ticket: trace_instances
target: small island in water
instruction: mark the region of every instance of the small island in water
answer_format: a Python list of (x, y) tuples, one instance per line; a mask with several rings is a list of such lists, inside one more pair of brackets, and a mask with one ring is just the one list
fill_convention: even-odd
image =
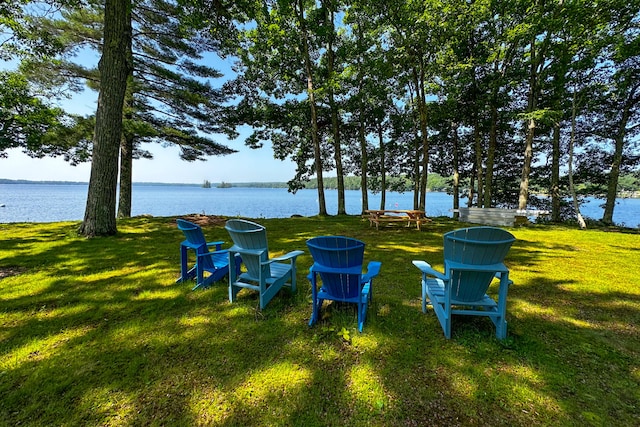
[(217, 188), (231, 188), (233, 184), (222, 181), (221, 183), (217, 185)]

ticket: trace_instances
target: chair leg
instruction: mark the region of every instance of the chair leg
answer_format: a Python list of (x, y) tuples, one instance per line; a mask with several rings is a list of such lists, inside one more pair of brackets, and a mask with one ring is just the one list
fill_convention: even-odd
[(296, 269), (295, 258), (291, 263), (291, 292), (294, 293), (296, 292)]
[(312, 315), (309, 322), (309, 326), (313, 326), (317, 322), (322, 305), (324, 300), (320, 299), (317, 299), (317, 301), (312, 301)]
[(362, 333), (365, 320), (366, 320), (366, 314), (368, 306), (368, 298), (366, 298), (364, 302), (358, 303), (358, 328), (360, 333)]
[(445, 313), (444, 326), (443, 324), (444, 333), (446, 338), (449, 339), (451, 338), (451, 325), (452, 321), (451, 316), (451, 306), (449, 305), (450, 306), (446, 307), (444, 311)]
[(196, 285), (191, 289), (193, 290), (197, 289), (201, 287), (205, 287), (204, 278), (204, 273), (200, 267), (199, 263), (196, 267), (197, 270), (196, 275)]
[(229, 287), (229, 300), (231, 303), (235, 302), (237, 293), (237, 290), (233, 289), (235, 288), (230, 282)]

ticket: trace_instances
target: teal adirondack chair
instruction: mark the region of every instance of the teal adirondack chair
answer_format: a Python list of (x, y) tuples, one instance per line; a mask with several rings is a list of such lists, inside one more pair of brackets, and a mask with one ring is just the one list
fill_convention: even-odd
[[(182, 282), (196, 278), (196, 284), (193, 289), (209, 287), (213, 283), (220, 280), (228, 273), (229, 267), (229, 259), (227, 250), (222, 250), (221, 247), (224, 242), (220, 241), (212, 242), (207, 242), (200, 226), (185, 220), (177, 219), (177, 226), (182, 231), (185, 236), (186, 240), (181, 243), (181, 275), (177, 282)], [(196, 257), (195, 265), (191, 268), (188, 267), (188, 250), (194, 250)], [(215, 252), (208, 251), (211, 246), (215, 246)], [(236, 264), (240, 265), (241, 259)]]
[[(444, 273), (435, 270), (425, 261), (413, 261), (414, 265), (422, 271), (422, 309), (426, 314), (427, 298), (431, 304), (447, 339), (451, 338), (451, 325), (452, 315), (486, 316), (490, 318), (496, 327), (496, 335), (498, 339), (504, 339), (507, 333), (506, 308), (508, 288), (513, 283), (509, 278), (509, 271), (503, 261), (515, 239), (513, 235), (505, 230), (493, 227), (471, 227), (452, 231), (444, 235)], [(497, 302), (485, 293), (495, 277), (499, 280), (498, 298)]]
[[(372, 281), (379, 273), (382, 263), (375, 261), (368, 262), (366, 274), (362, 273), (365, 244), (361, 241), (351, 238), (340, 236), (320, 236), (308, 240), (307, 244), (314, 261), (308, 277), (311, 283), (313, 308), (309, 326), (313, 325), (317, 322), (324, 299), (357, 304), (358, 330), (362, 333), (368, 306), (372, 296)], [(321, 286), (318, 290), (318, 275), (321, 281)]]
[[(282, 287), (286, 286), (290, 287), (292, 292), (296, 292), (296, 258), (305, 252), (299, 250), (290, 252), (282, 256), (270, 259), (269, 255), (266, 229), (262, 225), (244, 220), (235, 219), (227, 221), (225, 227), (234, 243), (229, 250), (230, 269), (229, 280), (229, 302), (234, 302), (239, 291), (244, 288), (258, 291), (260, 310), (266, 306)], [(241, 256), (247, 272), (237, 273), (235, 266), (235, 255)]]

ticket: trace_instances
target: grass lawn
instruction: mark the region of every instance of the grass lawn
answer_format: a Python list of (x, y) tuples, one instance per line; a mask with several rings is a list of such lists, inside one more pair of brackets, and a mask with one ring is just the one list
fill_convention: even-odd
[[(242, 290), (238, 302), (230, 305), (225, 281), (205, 290), (191, 291), (192, 284), (174, 282), (179, 274), (179, 244), (183, 239), (172, 218), (136, 218), (118, 222), (119, 235), (89, 240), (76, 236), (77, 222), (42, 224), (0, 224), (0, 426), (29, 425), (63, 425), (380, 426), (475, 425), (640, 426), (640, 234), (633, 230), (580, 230), (559, 226), (533, 226), (509, 229), (518, 238), (506, 259), (514, 283), (509, 292), (507, 340), (497, 341), (492, 322), (486, 318), (454, 318), (452, 340), (446, 340), (433, 312), (420, 312), (420, 272), (410, 262), (418, 258), (442, 269), (442, 234), (462, 225), (448, 218), (438, 218), (420, 230), (393, 225), (377, 231), (357, 216), (345, 217), (273, 219), (257, 220), (267, 227), (272, 256), (300, 248), (306, 253), (298, 259), (298, 293), (292, 294), (286, 288), (261, 312), (255, 294)], [(365, 259), (382, 261), (363, 333), (358, 334), (355, 307), (332, 304), (315, 327), (306, 326), (311, 313), (310, 286), (305, 277), (312, 261), (304, 241), (312, 237), (329, 234), (346, 235), (366, 242)], [(222, 223), (203, 226), (207, 239), (230, 241)]]

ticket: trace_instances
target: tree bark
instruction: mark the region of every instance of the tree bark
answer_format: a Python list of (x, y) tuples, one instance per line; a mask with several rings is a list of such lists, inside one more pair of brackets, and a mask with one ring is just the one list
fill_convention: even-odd
[(117, 234), (116, 217), (116, 200), (119, 150), (122, 132), (122, 120), (123, 104), (130, 67), (128, 54), (132, 36), (131, 27), (131, 7), (130, 0), (105, 0), (103, 53), (99, 63), (100, 77), (100, 89), (96, 117), (91, 171), (84, 219), (79, 229), (80, 234), (89, 237)]
[(361, 103), (360, 112), (360, 121), (358, 129), (358, 137), (360, 142), (361, 150), (361, 185), (362, 207), (362, 213), (363, 215), (368, 208), (368, 163), (367, 144), (366, 140), (363, 107)]
[(458, 125), (457, 123), (453, 123), (452, 128), (452, 132), (453, 168), (453, 207), (454, 211), (453, 216), (454, 220), (459, 218), (459, 212), (458, 212), (460, 200), (459, 201), (460, 190), (459, 155)]
[(123, 135), (120, 150), (120, 176), (118, 208), (117, 218), (127, 218), (131, 217), (132, 197), (132, 177), (133, 155), (134, 144), (132, 136)]
[(632, 113), (632, 108), (640, 101), (640, 96), (635, 96), (635, 92), (638, 84), (636, 82), (636, 88), (630, 91), (630, 95), (625, 102), (620, 121), (618, 125), (618, 130), (614, 139), (614, 151), (610, 174), (608, 183), (607, 194), (602, 220), (606, 224), (613, 224), (613, 215), (618, 191), (618, 184), (623, 157), (624, 143), (626, 135), (626, 128), (631, 117)]
[(483, 149), (482, 138), (480, 129), (479, 106), (479, 90), (477, 86), (476, 75), (476, 68), (471, 69), (472, 74), (473, 100), (475, 106), (477, 107), (473, 109), (473, 128), (474, 142), (475, 164), (475, 170), (477, 183), (476, 186), (476, 207), (482, 207), (484, 202), (483, 165)]
[(577, 109), (576, 92), (576, 88), (574, 87), (572, 102), (571, 132), (569, 144), (568, 171), (569, 187), (577, 220), (580, 228), (585, 229), (587, 228), (586, 223), (581, 214), (573, 179), (573, 162), (576, 127), (576, 113)]
[(484, 189), (483, 184), (483, 165), (482, 163), (483, 155), (482, 138), (480, 133), (478, 113), (477, 110), (474, 114), (474, 145), (476, 169), (476, 176), (477, 182), (476, 186), (477, 190), (477, 198), (476, 203), (477, 207), (482, 207), (484, 202), (483, 193)]
[[(536, 128), (536, 121), (532, 116), (528, 120), (525, 142), (524, 159), (521, 177), (518, 205), (518, 209), (525, 210), (527, 207), (529, 191), (529, 179), (533, 155), (533, 144)], [(528, 99), (528, 106), (527, 110), (529, 114), (533, 114), (537, 106), (537, 69), (538, 59), (535, 54), (535, 48), (536, 40), (532, 39), (531, 46), (530, 85)]]
[(386, 204), (386, 152), (384, 144), (382, 123), (378, 123), (378, 132), (380, 151), (380, 164), (381, 190), (380, 209), (384, 211)]
[(416, 137), (415, 148), (414, 171), (414, 204), (413, 209), (425, 210), (427, 181), (429, 141), (428, 142), (427, 127), (426, 100), (424, 93), (424, 74), (423, 65), (420, 63), (413, 68), (413, 78), (416, 91), (416, 101), (418, 117), (418, 129), (419, 139)]
[(330, 10), (328, 20), (331, 24), (329, 40), (327, 49), (329, 84), (329, 92), (328, 90), (333, 135), (334, 155), (334, 159), (336, 168), (337, 180), (337, 190), (338, 202), (337, 215), (346, 215), (345, 189), (344, 182), (344, 173), (342, 161), (342, 153), (340, 133), (338, 113), (338, 109), (336, 105), (334, 97), (333, 82), (335, 77), (334, 68), (334, 58), (335, 54), (333, 50), (333, 40), (335, 33), (335, 29), (333, 24), (334, 16), (334, 11)]
[(317, 184), (319, 211), (319, 215), (323, 216), (327, 215), (326, 203), (324, 191), (322, 154), (320, 145), (317, 115), (317, 107), (315, 102), (314, 83), (312, 68), (309, 50), (309, 43), (304, 14), (304, 0), (297, 1), (298, 13), (298, 20), (300, 27), (307, 84), (307, 91), (309, 99), (311, 118), (311, 134), (314, 151), (314, 160)]
[(552, 212), (551, 217), (553, 222), (560, 222), (561, 218), (561, 204), (560, 181), (560, 157), (561, 153), (560, 146), (560, 123), (555, 121), (553, 129), (552, 150), (551, 183), (551, 192)]
[(428, 175), (429, 157), (429, 143), (427, 125), (428, 118), (426, 108), (426, 97), (424, 84), (425, 74), (423, 61), (421, 57), (420, 62), (420, 76), (418, 94), (419, 98), (420, 122), (421, 146), (422, 150), (421, 171), (420, 180), (420, 196), (418, 209), (426, 211), (426, 196)]
[(489, 136), (489, 142), (487, 150), (483, 197), (484, 197), (484, 207), (493, 207), (492, 197), (493, 199), (493, 181), (495, 158), (497, 147), (497, 139), (498, 113), (496, 103), (495, 95), (493, 101), (491, 108), (491, 122)]

